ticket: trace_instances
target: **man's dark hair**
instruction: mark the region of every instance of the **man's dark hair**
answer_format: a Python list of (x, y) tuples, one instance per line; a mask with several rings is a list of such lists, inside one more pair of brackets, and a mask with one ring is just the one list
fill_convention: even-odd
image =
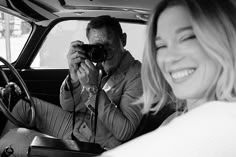
[(114, 17), (112, 17), (108, 15), (101, 15), (103, 16), (94, 17), (88, 24), (86, 30), (86, 34), (88, 38), (89, 31), (92, 29), (99, 29), (104, 27), (111, 30), (117, 35), (119, 36), (117, 37), (121, 37), (122, 35), (122, 29), (120, 24), (118, 20)]

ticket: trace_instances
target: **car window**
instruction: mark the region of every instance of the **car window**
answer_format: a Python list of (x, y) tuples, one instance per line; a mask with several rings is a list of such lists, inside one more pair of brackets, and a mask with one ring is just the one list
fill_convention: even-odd
[(0, 56), (2, 57), (11, 63), (15, 61), (18, 57), (26, 42), (32, 29), (30, 24), (26, 21), (15, 16), (0, 11)]
[[(61, 22), (54, 26), (54, 27), (48, 34), (46, 39), (40, 49), (38, 54), (30, 67), (32, 68), (61, 69), (67, 69), (68, 67), (66, 56), (69, 50), (70, 43), (76, 40), (80, 40), (85, 43), (89, 43), (86, 37), (86, 28), (88, 21), (80, 20), (69, 20)], [(137, 59), (141, 61), (144, 42), (144, 37), (145, 25), (141, 24), (127, 23), (121, 23), (123, 31), (127, 33), (127, 44), (125, 48), (130, 51), (133, 56)]]

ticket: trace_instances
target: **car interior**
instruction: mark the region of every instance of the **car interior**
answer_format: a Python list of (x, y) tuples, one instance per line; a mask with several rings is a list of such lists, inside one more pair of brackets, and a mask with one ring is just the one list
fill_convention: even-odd
[[(22, 124), (11, 115), (12, 108), (19, 99), (25, 99), (33, 104), (31, 97), (36, 97), (54, 104), (60, 106), (59, 97), (60, 87), (63, 81), (68, 74), (68, 64), (66, 58), (68, 51), (70, 42), (76, 40), (80, 40), (88, 43), (85, 33), (86, 26), (90, 19), (96, 16), (103, 15), (109, 15), (116, 18), (120, 21), (123, 31), (127, 33), (127, 44), (125, 48), (131, 52), (135, 59), (142, 61), (142, 53), (144, 46), (146, 23), (153, 8), (158, 1), (154, 0), (118, 0), (28, 0), (0, 0), (0, 81), (0, 141), (5, 144), (6, 149), (0, 150), (0, 154), (5, 154), (15, 144), (11, 143), (11, 138), (15, 138), (19, 131), (25, 128), (33, 130), (30, 126), (30, 121), (28, 125)], [(24, 141), (23, 137), (19, 138), (19, 148), (13, 152), (13, 155), (18, 156), (77, 156), (86, 157), (100, 155), (104, 150), (100, 149), (95, 143), (76, 143), (70, 140), (57, 139), (46, 135), (41, 137), (35, 129), (36, 136), (29, 146), (21, 144), (21, 140)], [(148, 114), (144, 116), (138, 128), (132, 138), (136, 138), (157, 128), (165, 118), (173, 112), (170, 108), (164, 108), (158, 115)], [(5, 101), (4, 92), (12, 90), (15, 90), (13, 82), (19, 85), (25, 97), (15, 95)], [(5, 137), (4, 129), (8, 119), (19, 127), (18, 131), (12, 132)], [(21, 152), (17, 154), (14, 152), (27, 149), (27, 152)], [(34, 108), (31, 113), (35, 113)], [(32, 114), (32, 119), (34, 118), (34, 114)]]

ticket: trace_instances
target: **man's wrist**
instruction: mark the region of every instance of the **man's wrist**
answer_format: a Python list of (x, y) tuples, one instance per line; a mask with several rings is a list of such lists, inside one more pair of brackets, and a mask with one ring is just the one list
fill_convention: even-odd
[(73, 89), (79, 87), (80, 83), (78, 79), (76, 82), (71, 82)]
[(89, 94), (89, 96), (96, 95), (99, 90), (97, 85), (92, 85), (85, 87), (85, 89)]
[(72, 81), (71, 77), (70, 76), (69, 74), (66, 79), (66, 86), (65, 86), (68, 91), (70, 88), (74, 89), (78, 87), (79, 87), (80, 83), (79, 80), (75, 81)]

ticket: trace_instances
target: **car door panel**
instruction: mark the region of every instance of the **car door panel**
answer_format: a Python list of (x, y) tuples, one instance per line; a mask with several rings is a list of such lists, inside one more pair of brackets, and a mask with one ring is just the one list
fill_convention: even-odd
[(59, 105), (59, 97), (60, 87), (63, 81), (68, 73), (68, 70), (66, 69), (58, 69), (60, 70), (50, 69), (28, 69), (20, 72), (20, 74), (25, 82), (32, 97), (33, 96), (39, 98), (57, 105)]

